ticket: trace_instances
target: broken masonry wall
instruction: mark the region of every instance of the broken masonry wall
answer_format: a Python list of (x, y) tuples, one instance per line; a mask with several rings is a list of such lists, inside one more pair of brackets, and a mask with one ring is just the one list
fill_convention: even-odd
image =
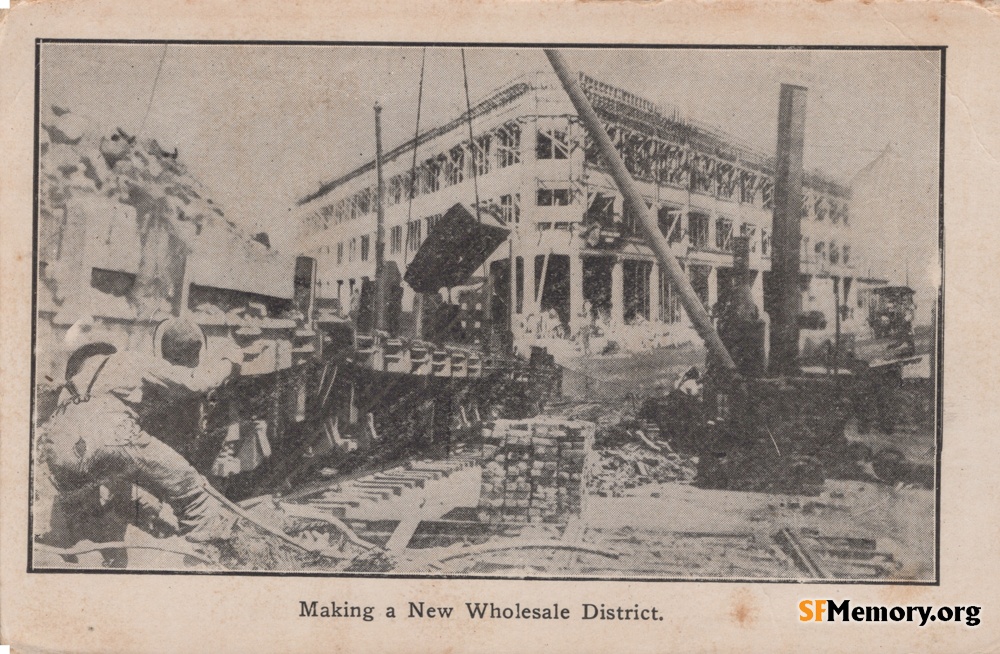
[[(231, 262), (229, 276), (245, 277), (254, 285), (265, 270), (267, 279), (287, 278), (289, 296), (294, 272), (278, 255), (259, 243), (249, 243), (178, 159), (177, 150), (166, 152), (155, 139), (141, 139), (120, 129), (104, 133), (93, 121), (56, 106), (41, 109), (39, 138), (38, 249), (39, 266), (38, 307), (39, 376), (60, 384), (67, 351), (84, 338), (106, 340), (120, 348), (151, 348), (152, 324), (179, 312), (186, 265), (192, 254), (204, 253), (204, 258), (219, 261), (220, 252)], [(210, 271), (201, 283), (214, 283)]]
[(110, 136), (100, 135), (91, 121), (54, 106), (49, 114), (42, 116), (39, 155), (39, 254), (54, 303), (61, 307), (66, 301), (99, 311), (102, 298), (91, 293), (91, 270), (98, 269), (133, 277), (133, 286), (121, 291), (136, 316), (158, 309), (167, 309), (180, 281), (182, 245), (199, 227), (189, 230), (176, 226), (190, 216), (196, 224), (204, 221), (203, 212), (181, 209), (173, 187), (189, 187), (187, 197), (192, 197), (196, 183), (188, 177), (183, 167), (159, 149), (154, 140), (142, 142), (120, 130)]

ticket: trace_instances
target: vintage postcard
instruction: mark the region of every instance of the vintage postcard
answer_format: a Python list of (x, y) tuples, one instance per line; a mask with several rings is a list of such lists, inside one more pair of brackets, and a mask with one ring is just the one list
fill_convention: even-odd
[[(618, 7), (617, 32), (596, 31), (602, 8), (564, 6), (526, 32), (518, 29), (540, 5), (495, 5), (429, 12), (345, 4), (341, 24), (327, 32), (297, 15), (229, 31), (216, 15), (176, 17), (164, 2), (162, 28), (144, 31), (115, 4), (35, 5), (12, 8), (1, 39), (15, 72), (0, 96), (8, 127), (3, 205), (4, 388), (22, 387), (4, 397), (3, 641), (18, 651), (473, 651), (856, 650), (864, 638), (906, 650), (987, 651), (996, 646), (989, 558), (996, 555), (988, 431), (958, 409), (989, 390), (989, 301), (972, 303), (952, 284), (982, 284), (992, 244), (979, 176), (996, 174), (995, 88), (993, 52), (969, 39), (968, 25), (997, 36), (996, 18), (985, 9), (909, 4), (861, 38), (848, 38), (863, 6), (833, 5), (814, 15), (838, 29), (836, 36), (803, 17), (759, 36), (717, 30), (790, 12), (781, 4), (728, 14), (724, 6)], [(462, 32), (476, 17), (496, 20), (495, 32)], [(944, 367), (946, 350), (971, 366), (964, 373)], [(659, 34), (640, 24), (643, 19), (678, 22)], [(89, 23), (88, 8), (105, 10), (111, 23)], [(299, 8), (332, 21), (332, 7)]]

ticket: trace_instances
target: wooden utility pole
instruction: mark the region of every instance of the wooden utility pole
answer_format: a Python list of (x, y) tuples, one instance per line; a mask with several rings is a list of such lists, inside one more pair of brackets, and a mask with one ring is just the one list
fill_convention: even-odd
[(835, 373), (839, 375), (839, 364), (841, 337), (841, 313), (840, 290), (840, 276), (833, 276), (833, 284), (835, 304), (835, 334), (833, 358), (833, 364)]
[(385, 330), (385, 300), (386, 294), (384, 268), (385, 221), (384, 208), (384, 186), (382, 162), (381, 106), (377, 101), (374, 107), (375, 115), (376, 147), (377, 193), (377, 225), (375, 247), (375, 330)]

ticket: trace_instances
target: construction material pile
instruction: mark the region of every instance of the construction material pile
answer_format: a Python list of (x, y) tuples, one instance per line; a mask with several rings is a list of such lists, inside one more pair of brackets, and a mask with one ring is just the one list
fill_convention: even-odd
[(478, 514), (481, 521), (493, 523), (508, 522), (560, 522), (580, 513), (584, 491), (587, 454), (592, 449), (595, 427), (593, 423), (544, 418), (519, 421), (497, 420), (484, 446), (484, 462)]
[(604, 497), (620, 497), (631, 494), (632, 490), (641, 486), (660, 483), (691, 483), (696, 475), (697, 458), (685, 456), (671, 452), (655, 452), (637, 443), (628, 443), (615, 448), (595, 450), (597, 458), (587, 487), (590, 493)]

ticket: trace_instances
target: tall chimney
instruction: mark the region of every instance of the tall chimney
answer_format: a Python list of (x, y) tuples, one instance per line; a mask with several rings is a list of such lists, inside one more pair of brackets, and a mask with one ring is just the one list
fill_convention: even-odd
[(806, 99), (807, 91), (805, 87), (781, 84), (777, 141), (777, 157), (774, 184), (772, 275), (776, 298), (771, 325), (771, 374), (798, 374), (797, 364), (799, 337), (798, 319), (800, 303), (800, 221), (803, 178), (803, 155)]

